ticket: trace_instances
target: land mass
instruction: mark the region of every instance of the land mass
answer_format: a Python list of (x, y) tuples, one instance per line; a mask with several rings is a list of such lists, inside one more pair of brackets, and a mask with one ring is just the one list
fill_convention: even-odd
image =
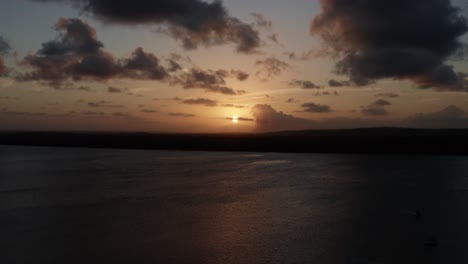
[(140, 149), (180, 150), (191, 151), (232, 151), (255, 152), (326, 153), (384, 154), (419, 154), (442, 155), (468, 155), (468, 129), (418, 129), (396, 128), (362, 128), (360, 129), (291, 131), (253, 134), (192, 134), (146, 133), (88, 132), (42, 132), (8, 131), (0, 132), (0, 145), (54, 146), (65, 147)]

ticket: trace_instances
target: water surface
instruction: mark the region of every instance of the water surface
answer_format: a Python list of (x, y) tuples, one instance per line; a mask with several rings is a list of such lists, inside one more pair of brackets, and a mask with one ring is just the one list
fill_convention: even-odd
[[(468, 213), (468, 157), (339, 155), (251, 153), (189, 152), (0, 146), (0, 263), (331, 263), (468, 263)], [(437, 247), (425, 247), (424, 242), (430, 238), (438, 241)], [(415, 217), (415, 210), (421, 211), (421, 217)]]

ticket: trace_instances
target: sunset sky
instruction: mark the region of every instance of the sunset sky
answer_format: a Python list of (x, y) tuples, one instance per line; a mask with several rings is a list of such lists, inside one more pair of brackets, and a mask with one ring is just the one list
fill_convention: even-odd
[(324, 129), (387, 126), (444, 128), (468, 126), (468, 63), (464, 56), (468, 49), (467, 5), (464, 1), (434, 0), (403, 0), (387, 1), (365, 0), (227, 0), (220, 2), (197, 0), (1, 0), (0, 8), (0, 130), (59, 130), (189, 132), (254, 132), (303, 129)]

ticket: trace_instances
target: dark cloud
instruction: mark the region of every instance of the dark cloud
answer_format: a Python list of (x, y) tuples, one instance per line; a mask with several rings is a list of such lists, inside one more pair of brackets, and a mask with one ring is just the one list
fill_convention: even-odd
[(295, 87), (299, 87), (303, 89), (321, 89), (322, 87), (318, 85), (317, 85), (312, 82), (308, 80), (292, 80), (289, 84), (290, 86)]
[(62, 82), (70, 78), (69, 74), (65, 70), (68, 66), (80, 63), (79, 62), (78, 59), (70, 56), (43, 56), (34, 54), (32, 55), (28, 55), (21, 61), (21, 65), (30, 67), (34, 69), (33, 71), (27, 72), (16, 77), (17, 81), (47, 81), (51, 85), (57, 87), (61, 86)]
[(0, 77), (5, 76), (8, 74), (8, 69), (3, 60), (4, 59), (0, 57)]
[(181, 65), (176, 61), (171, 59), (168, 60), (169, 64), (168, 71), (170, 72), (174, 72), (181, 71), (183, 69)]
[(0, 56), (4, 56), (9, 53), (10, 49), (11, 49), (9, 44), (1, 35), (0, 37)]
[(184, 117), (186, 118), (191, 117), (195, 117), (195, 115), (194, 114), (182, 113), (175, 112), (173, 113), (168, 113), (169, 116), (178, 117)]
[(279, 44), (278, 35), (277, 33), (274, 33), (266, 37), (276, 44)]
[(408, 126), (424, 128), (468, 128), (468, 116), (466, 112), (460, 108), (454, 105), (450, 105), (440, 111), (436, 112), (428, 113), (419, 113), (414, 116), (409, 118), (406, 122)]
[(390, 98), (388, 99), (396, 98), (400, 97), (399, 94), (393, 93), (389, 92), (391, 93), (381, 93), (375, 94), (375, 97)]
[(86, 86), (80, 86), (75, 89), (81, 91), (91, 92), (92, 90), (90, 87)]
[(386, 111), (385, 106), (389, 106), (393, 104), (392, 103), (386, 100), (382, 99), (379, 99), (375, 101), (366, 106), (362, 106), (361, 109), (361, 113), (365, 115), (372, 116), (384, 116), (389, 114), (387, 110)]
[(280, 75), (284, 70), (288, 69), (290, 65), (287, 63), (278, 59), (273, 56), (261, 60), (257, 60), (255, 63), (256, 66), (261, 68), (261, 70), (257, 72), (257, 76), (258, 75), (262, 74), (267, 76), (265, 77), (271, 77)]
[(388, 106), (392, 105), (392, 103), (386, 100), (382, 99), (379, 99), (375, 101), (366, 106), (362, 106), (361, 109), (361, 113), (365, 115), (372, 116), (384, 116), (389, 114), (385, 107)]
[(75, 54), (80, 54), (82, 55), (95, 53), (104, 46), (102, 42), (98, 41), (97, 38), (95, 29), (84, 23), (80, 19), (68, 18), (60, 18), (55, 26), (55, 30), (60, 33), (57, 39), (42, 44), (42, 48), (38, 52), (40, 55), (49, 56), (57, 55), (62, 56), (70, 53)]
[(315, 96), (329, 96), (333, 95), (335, 96), (339, 96), (339, 93), (336, 91), (331, 92), (329, 91), (326, 91), (322, 92), (317, 92), (316, 91)]
[(388, 115), (388, 113), (386, 109), (382, 107), (376, 106), (366, 106), (361, 109), (361, 113), (365, 115), (372, 116), (383, 116)]
[[(135, 50), (132, 54), (130, 58), (123, 60), (122, 64), (124, 69), (132, 72), (128, 75), (136, 74), (136, 79), (162, 80), (168, 77), (168, 72), (164, 67), (160, 65), (160, 61), (154, 54), (145, 52), (141, 47)], [(174, 67), (180, 67), (180, 65), (170, 65), (172, 71), (174, 71)]]
[[(437, 112), (427, 113), (419, 113), (407, 119), (398, 121), (393, 121), (370, 118), (365, 119), (340, 117), (334, 118), (328, 118), (317, 120), (312, 120), (295, 117), (276, 110), (270, 105), (255, 105), (252, 109), (252, 113), (255, 118), (257, 132), (274, 131), (301, 130), (312, 129), (341, 129), (365, 127), (375, 127), (392, 126), (405, 127), (428, 128), (468, 128), (468, 114), (457, 106), (451, 105)], [(384, 115), (381, 108), (376, 110), (369, 110), (370, 114), (367, 116), (376, 117), (385, 115), (385, 109), (383, 109)]]
[(239, 70), (231, 70), (231, 74), (235, 76), (236, 79), (240, 81), (244, 81), (248, 79), (249, 78), (249, 74), (243, 71)]
[(352, 84), (360, 86), (369, 84), (382, 78), (403, 79), (410, 80), (417, 84), (419, 88), (435, 88), (439, 90), (462, 91), (468, 91), (466, 75), (454, 71), (453, 67), (444, 63), (462, 46), (459, 38), (468, 31), (467, 21), (462, 15), (459, 9), (453, 6), (449, 0), (396, 0), (389, 2), (369, 0), (356, 1), (340, 0), (321, 0), (322, 12), (311, 22), (311, 33), (320, 36), (329, 47), (333, 56), (339, 59), (336, 65), (336, 70), (338, 74), (348, 75)]
[[(232, 69), (229, 71), (221, 69), (215, 71), (216, 75), (217, 75), (222, 78), (234, 78), (240, 81), (244, 81), (248, 79), (249, 78), (249, 74), (246, 72), (240, 70), (236, 70)], [(208, 72), (210, 72), (209, 70)]]
[(101, 108), (124, 108), (124, 106), (120, 105), (115, 105), (108, 101), (107, 101), (102, 100), (102, 101), (93, 102), (89, 102), (86, 104), (90, 107)]
[(340, 117), (336, 118), (329, 118), (318, 120), (312, 120), (295, 117), (276, 110), (270, 105), (257, 105), (252, 108), (252, 113), (255, 118), (256, 130), (257, 132), (278, 131), (298, 130), (317, 129), (340, 129), (362, 127), (379, 127), (389, 125), (388, 121), (383, 121), (376, 119), (369, 119), (347, 118)]
[(264, 16), (263, 14), (255, 12), (253, 12), (252, 15), (254, 17), (256, 26), (268, 29), (269, 31), (272, 27), (272, 21)]
[(17, 101), (21, 99), (18, 97), (4, 96), (0, 96), (0, 100), (12, 100)]
[(242, 90), (235, 90), (232, 88), (226, 86), (226, 82), (225, 78), (230, 76), (228, 71), (222, 70), (215, 71), (209, 70), (204, 70), (193, 68), (188, 72), (184, 72), (172, 78), (171, 83), (181, 85), (185, 89), (203, 89), (208, 92), (212, 92), (219, 93), (227, 95), (236, 95), (246, 93)]
[(303, 110), (297, 112), (301, 112), (318, 113), (328, 113), (332, 112), (331, 106), (318, 104), (311, 102), (307, 103), (305, 103), (301, 105), (303, 109)]
[(305, 52), (300, 55), (297, 55), (296, 52), (288, 52), (282, 53), (285, 55), (291, 60), (300, 61), (308, 61), (313, 58), (318, 56), (317, 52), (314, 50), (310, 50), (306, 52)]
[(333, 80), (329, 80), (328, 85), (328, 86), (333, 87), (341, 87), (350, 86), (350, 83), (347, 81), (339, 81), (332, 79)]
[(272, 131), (285, 130), (283, 131), (292, 130), (308, 129), (314, 126), (314, 122), (306, 119), (297, 118), (291, 115), (286, 114), (282, 112), (276, 111), (271, 105), (263, 104), (256, 104), (252, 109), (252, 114), (256, 121), (256, 130), (260, 132), (268, 131)]
[(4, 115), (19, 116), (27, 116), (31, 117), (44, 116), (47, 114), (43, 112), (37, 112), (19, 111), (12, 111), (7, 108), (2, 108), (0, 111), (0, 115)]
[(290, 98), (285, 101), (285, 102), (289, 103), (293, 103), (297, 101), (293, 98)]
[(246, 106), (242, 105), (228, 104), (224, 104), (221, 106), (225, 107), (240, 108), (246, 108)]
[(141, 112), (146, 113), (154, 113), (159, 112), (157, 110), (149, 109), (142, 109)]
[(118, 88), (110, 86), (109, 88), (108, 86), (108, 92), (111, 93), (121, 93), (124, 91), (120, 88)]
[(88, 116), (103, 116), (107, 114), (103, 112), (87, 111), (86, 112), (82, 112), (83, 115)]
[(84, 57), (79, 61), (73, 63), (65, 67), (65, 71), (64, 73), (70, 76), (76, 81), (84, 79), (107, 80), (113, 78), (122, 77), (126, 77), (123, 70), (112, 55), (104, 51), (100, 51), (88, 55)]
[(237, 46), (237, 51), (247, 53), (254, 52), (260, 45), (260, 40), (258, 32), (251, 26), (228, 14), (225, 8), (220, 1), (208, 2), (200, 0), (157, 0), (159, 1), (147, 0), (129, 1), (123, 0), (32, 0), (38, 2), (53, 2), (68, 3), (86, 13), (92, 14), (97, 18), (107, 23), (128, 24), (132, 25), (141, 24), (159, 24), (165, 27), (162, 30), (177, 39), (182, 41), (185, 48), (192, 49), (200, 45), (217, 45), (227, 43), (235, 43)]
[(372, 105), (377, 106), (388, 106), (392, 105), (392, 103), (386, 100), (382, 99), (380, 99), (376, 100), (376, 101), (372, 103)]
[(9, 53), (11, 48), (7, 41), (1, 36), (0, 37), (0, 77), (5, 76), (8, 74), (8, 69), (4, 62), (3, 57)]
[(203, 98), (199, 98), (195, 99), (187, 99), (182, 101), (183, 104), (197, 105), (201, 105), (209, 107), (214, 107), (218, 105), (218, 102), (214, 100)]
[(169, 75), (165, 67), (161, 66), (159, 60), (154, 54), (145, 52), (141, 47), (132, 52), (131, 57), (120, 59), (115, 59), (114, 56), (103, 49), (103, 44), (97, 40), (96, 31), (86, 23), (78, 19), (68, 18), (60, 18), (55, 27), (59, 34), (56, 40), (44, 43), (41, 49), (35, 54), (27, 55), (21, 62), (22, 65), (32, 67), (32, 71), (26, 72), (17, 76), (16, 79), (20, 81), (44, 81), (57, 88), (64, 84), (62, 83), (70, 79), (76, 81), (86, 79), (104, 81), (113, 78), (125, 78), (145, 80), (163, 80), (167, 79)]

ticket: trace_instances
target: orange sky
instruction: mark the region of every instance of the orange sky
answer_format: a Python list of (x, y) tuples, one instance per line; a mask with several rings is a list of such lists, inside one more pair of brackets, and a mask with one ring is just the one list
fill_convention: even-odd
[[(154, 6), (147, 18), (139, 13), (118, 15), (112, 9), (87, 11), (65, 3), (6, 0), (0, 4), (0, 15), (5, 22), (0, 25), (0, 45), (2, 62), (8, 68), (0, 76), (0, 130), (96, 130), (190, 132), (248, 132), (273, 130), (342, 128), (368, 126), (453, 127), (468, 127), (468, 82), (461, 72), (468, 72), (466, 61), (454, 58), (467, 36), (463, 23), (443, 25), (454, 28), (454, 33), (436, 45), (419, 43), (417, 47), (409, 40), (381, 42), (368, 40), (392, 34), (385, 26), (372, 30), (365, 28), (364, 19), (345, 13), (341, 0), (274, 2), (264, 7), (264, 1), (224, 1), (221, 6), (200, 0), (190, 0), (194, 12), (207, 12), (206, 18), (189, 13), (175, 19), (163, 12), (178, 12)], [(454, 72), (456, 80), (444, 83), (435, 79), (438, 68)], [(374, 19), (381, 26), (393, 18), (371, 14), (368, 19)], [(458, 12), (436, 14), (443, 21), (464, 15)], [(422, 21), (418, 32), (430, 42), (432, 36)], [(334, 30), (335, 42), (330, 42), (323, 33), (325, 28)], [(357, 61), (346, 61), (351, 55), (342, 50), (353, 50)], [(389, 54), (404, 55), (393, 63)], [(219, 18), (213, 15), (218, 8), (225, 10)], [(337, 70), (341, 62), (348, 62), (341, 73)], [(369, 1), (368, 12), (379, 10)], [(456, 10), (460, 4), (454, 1), (447, 4)], [(426, 67), (422, 61), (433, 61), (433, 68)], [(335, 18), (324, 18), (327, 13), (340, 14)], [(382, 61), (376, 59), (376, 54), (389, 57)], [(365, 84), (359, 83), (356, 77), (365, 77)], [(351, 25), (339, 24), (346, 17)], [(240, 117), (237, 123), (231, 121), (232, 116)], [(398, 69), (388, 66), (402, 62)], [(397, 28), (403, 34), (407, 27)], [(136, 6), (146, 1), (133, 1)], [(412, 48), (402, 47), (407, 41)], [(401, 71), (409, 64), (408, 73)], [(431, 0), (429, 4), (439, 4), (437, 0)], [(452, 48), (455, 39), (459, 45)]]

